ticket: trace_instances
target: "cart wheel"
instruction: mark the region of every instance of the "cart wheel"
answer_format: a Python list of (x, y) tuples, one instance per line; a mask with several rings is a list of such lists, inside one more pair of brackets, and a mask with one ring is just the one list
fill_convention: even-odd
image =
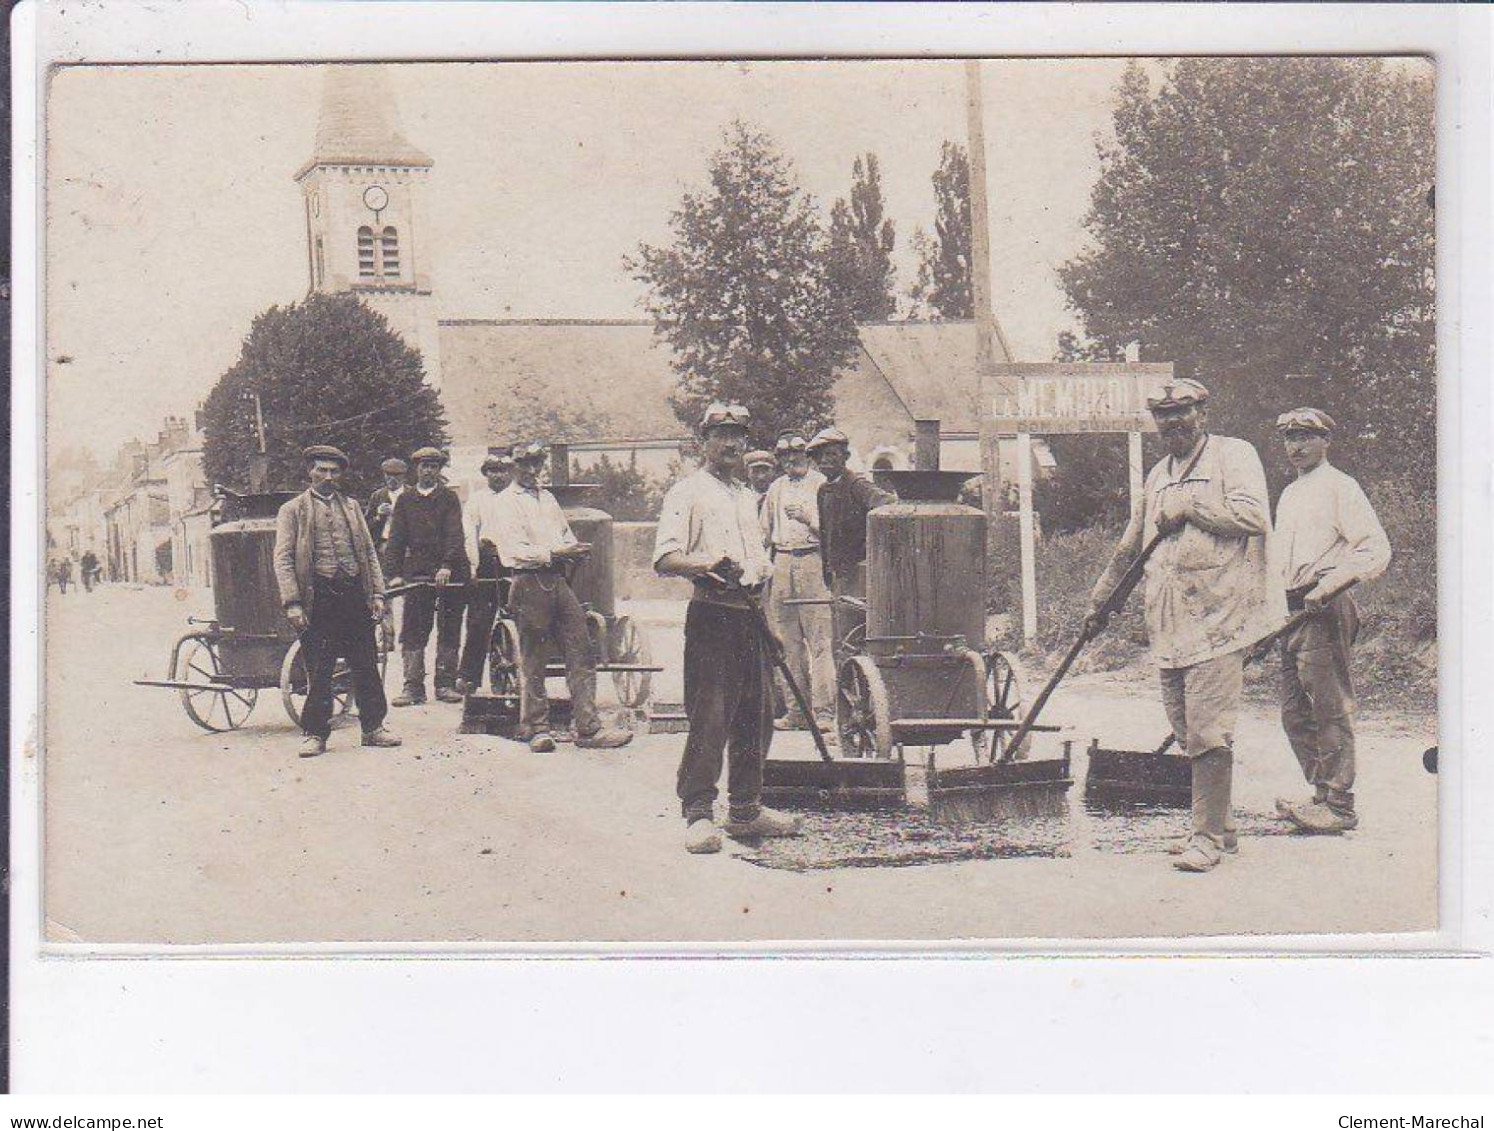
[[(975, 694), (973, 717), (993, 717), (990, 712), (991, 697), (987, 681), (987, 659), (975, 651), (969, 651), (965, 653), (968, 674), (956, 678), (962, 679), (973, 678)], [(989, 761), (993, 737), (993, 732), (973, 728), (969, 734), (976, 764)]]
[[(1022, 673), (1014, 657), (1002, 651), (990, 651), (985, 658), (986, 713), (989, 719), (1016, 720), (1021, 718), (1025, 700)], [(1029, 751), (1031, 738), (1024, 739), (1021, 748), (1013, 755), (1007, 753), (1010, 732), (992, 731), (992, 758), (1024, 758)]]
[[(236, 729), (243, 725), (252, 711), (257, 699), (257, 690), (250, 688), (231, 688), (226, 686), (222, 691), (181, 689), (180, 694), (185, 712), (192, 721), (208, 732), (220, 733)], [(209, 636), (195, 635), (186, 638), (180, 647), (177, 670), (171, 678), (187, 682), (200, 683), (217, 682), (222, 670), (216, 646)]]
[(890, 709), (886, 688), (880, 673), (872, 659), (866, 656), (853, 656), (841, 666), (838, 684), (838, 722), (843, 749), (847, 756), (866, 759), (890, 760), (893, 755)]
[[(299, 727), (308, 691), (308, 679), (301, 653), (301, 644), (299, 638), (290, 645), (282, 665), (279, 684), (284, 708), (292, 723)], [(333, 720), (351, 716), (355, 702), (353, 693), (351, 672), (345, 660), (339, 660), (334, 669), (332, 685), (332, 712)], [(386, 673), (387, 653), (379, 651), (378, 665), (381, 684)]]
[(492, 635), (489, 659), (489, 671), (492, 694), (497, 695), (518, 695), (522, 715), (524, 690), (519, 639), (516, 623), (507, 617), (501, 617), (495, 622)]
[[(622, 615), (613, 623), (611, 635), (611, 660), (618, 663), (648, 665), (652, 663), (652, 652), (647, 634), (628, 616)], [(611, 675), (619, 702), (632, 709), (642, 708), (649, 701), (652, 672), (615, 672)]]

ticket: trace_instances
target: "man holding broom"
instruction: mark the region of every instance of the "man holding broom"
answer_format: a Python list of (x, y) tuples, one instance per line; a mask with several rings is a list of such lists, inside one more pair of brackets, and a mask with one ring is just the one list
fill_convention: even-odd
[(1161, 538), (1145, 565), (1144, 605), (1150, 648), (1159, 667), (1163, 703), (1180, 747), (1191, 761), (1193, 831), (1176, 855), (1174, 866), (1186, 872), (1208, 872), (1218, 865), (1222, 853), (1237, 851), (1230, 820), (1234, 730), (1243, 691), (1243, 663), (1248, 650), (1280, 624), (1285, 615), (1285, 597), (1268, 570), (1266, 545), (1271, 526), (1265, 471), (1254, 448), (1247, 441), (1206, 432), (1208, 390), (1197, 381), (1179, 378), (1159, 386), (1146, 399), (1169, 455), (1154, 466), (1146, 478), (1142, 508), (1131, 519), (1110, 564), (1095, 587), (1086, 629), (1093, 633), (1105, 627), (1102, 606), (1133, 560), (1156, 538)]
[(723, 843), (713, 815), (723, 757), (727, 756), (729, 813), (725, 831), (733, 837), (750, 838), (798, 835), (799, 820), (761, 806), (763, 766), (773, 735), (772, 658), (769, 649), (777, 645), (761, 633), (749, 594), (760, 594), (772, 568), (762, 539), (756, 493), (741, 480), (750, 416), (742, 405), (710, 404), (700, 422), (705, 467), (673, 486), (664, 499), (656, 534), (654, 565), (658, 574), (688, 578), (694, 587), (685, 622), (684, 693), (689, 732), (677, 777), (677, 792), (687, 826), (685, 849), (694, 854), (719, 853)]

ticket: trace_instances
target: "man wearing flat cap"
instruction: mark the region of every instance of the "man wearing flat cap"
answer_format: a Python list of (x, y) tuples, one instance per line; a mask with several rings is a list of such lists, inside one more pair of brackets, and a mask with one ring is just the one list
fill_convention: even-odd
[(385, 582), (375, 547), (361, 509), (338, 489), (348, 463), (347, 455), (335, 447), (319, 444), (303, 450), (310, 488), (283, 505), (278, 512), (273, 561), (278, 591), (287, 618), (299, 635), (308, 682), (307, 697), (301, 713), (302, 758), (324, 754), (330, 732), (333, 675), (339, 656), (347, 661), (365, 746), (396, 747), (401, 741), (382, 726), (388, 710), (378, 664), (375, 626), (384, 614)]
[(479, 468), (486, 481), (486, 488), (478, 488), (468, 499), (463, 511), (464, 533), (469, 561), (476, 563), (476, 575), (468, 597), (465, 641), (462, 654), (457, 691), (464, 693), (480, 690), (485, 661), (490, 649), (492, 632), (498, 609), (498, 587), (494, 582), (508, 573), (499, 560), (496, 531), (499, 524), (499, 497), (512, 481), (513, 463), (510, 451), (490, 451)]
[(1278, 811), (1303, 833), (1336, 834), (1358, 827), (1353, 790), (1355, 777), (1354, 696), (1349, 655), (1359, 629), (1359, 612), (1347, 585), (1379, 577), (1390, 563), (1391, 549), (1384, 530), (1363, 490), (1353, 478), (1328, 463), (1327, 450), (1336, 425), (1331, 415), (1306, 406), (1279, 415), (1276, 427), (1296, 476), (1278, 499), (1274, 551), (1290, 612), (1313, 611), (1317, 614), (1281, 639), (1283, 727), (1314, 796), (1303, 801), (1277, 800)]
[(1168, 454), (1147, 473), (1141, 508), (1132, 515), (1113, 558), (1096, 585), (1085, 627), (1095, 633), (1105, 626), (1100, 607), (1145, 545), (1162, 536), (1144, 569), (1144, 608), (1150, 647), (1160, 671), (1162, 699), (1177, 742), (1192, 764), (1192, 832), (1172, 847), (1175, 867), (1186, 872), (1207, 872), (1219, 864), (1222, 853), (1238, 850), (1231, 814), (1234, 731), (1243, 692), (1243, 662), (1247, 650), (1270, 633), (1286, 613), (1282, 593), (1268, 569), (1269, 503), (1264, 469), (1254, 448), (1247, 441), (1206, 432), (1208, 390), (1195, 380), (1169, 379), (1153, 389), (1146, 399)]
[[(834, 597), (864, 602), (866, 595), (867, 514), (874, 508), (898, 501), (894, 493), (877, 487), (869, 478), (847, 467), (850, 451), (849, 439), (839, 428), (827, 427), (816, 434), (805, 447), (826, 481), (816, 491), (824, 581)], [(832, 607), (834, 657), (837, 671), (856, 649), (847, 643), (865, 624), (865, 611), (857, 606), (837, 599)]]
[(508, 601), (518, 628), (522, 681), (520, 733), (535, 754), (553, 753), (557, 745), (550, 731), (549, 703), (546, 688), (546, 666), (552, 651), (559, 651), (564, 659), (571, 700), (576, 745), (581, 748), (615, 748), (627, 745), (633, 736), (628, 730), (603, 726), (596, 705), (596, 673), (586, 614), (568, 582), (568, 566), (589, 556), (592, 546), (577, 540), (556, 497), (539, 485), (548, 450), (544, 443), (516, 444), (513, 450), (514, 480), (497, 497), (492, 509), (490, 533), (501, 561), (513, 577)]
[(751, 416), (745, 407), (715, 402), (707, 406), (700, 423), (704, 466), (672, 487), (665, 496), (656, 533), (654, 564), (658, 574), (690, 579), (693, 591), (685, 622), (684, 693), (689, 730), (675, 788), (686, 824), (685, 850), (695, 854), (719, 853), (723, 840), (714, 820), (718, 783), (725, 758), (729, 811), (724, 830), (733, 837), (754, 838), (798, 835), (798, 819), (762, 807), (763, 765), (773, 737), (772, 644), (760, 630), (748, 595), (760, 594), (771, 569), (757, 513), (757, 497), (741, 479)]
[(756, 449), (747, 453), (744, 459), (749, 484), (758, 498), (760, 508), (770, 485), (778, 475), (779, 469), (778, 462), (773, 452), (762, 449)]
[[(818, 493), (826, 478), (811, 466), (804, 437), (785, 432), (775, 447), (785, 473), (771, 483), (759, 514), (773, 564), (768, 606), (769, 616), (785, 648), (785, 661), (809, 700), (828, 741), (836, 741), (834, 722), (836, 693), (829, 590), (825, 581), (820, 545)], [(806, 722), (785, 687), (781, 692), (788, 709), (774, 723), (778, 730), (804, 729)], [(819, 605), (789, 605), (789, 600), (813, 600), (827, 602)]]
[(391, 587), (418, 580), (431, 582), (431, 586), (410, 590), (404, 598), (401, 640), (404, 684), (401, 694), (392, 701), (397, 708), (426, 702), (425, 656), (433, 625), (437, 634), (434, 681), (436, 698), (444, 702), (461, 702), (456, 686), (462, 618), (471, 568), (466, 554), (460, 498), (440, 478), (448, 457), (436, 447), (423, 447), (411, 455), (417, 477), (415, 486), (402, 494), (392, 510), (385, 553), (387, 570), (392, 577)]
[(381, 462), (381, 470), (385, 483), (372, 493), (365, 509), (365, 517), (376, 544), (382, 551), (387, 541), (387, 530), (389, 518), (396, 502), (407, 486), (407, 465), (403, 459), (389, 458)]

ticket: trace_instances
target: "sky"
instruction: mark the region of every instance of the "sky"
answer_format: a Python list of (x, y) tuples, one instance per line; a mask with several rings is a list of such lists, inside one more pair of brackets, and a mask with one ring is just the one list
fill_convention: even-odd
[[(640, 242), (667, 243), (669, 215), (686, 189), (701, 186), (727, 124), (739, 117), (774, 136), (826, 216), (835, 197), (849, 195), (852, 160), (870, 150), (880, 158), (887, 214), (897, 226), (897, 287), (913, 280), (912, 231), (934, 227), (933, 174), (944, 139), (966, 142), (963, 62), (816, 62), (810, 63), (471, 63), (384, 65), (406, 137), (434, 160), (426, 193), (430, 230), (417, 235), (443, 317), (641, 318), (641, 288), (621, 267)], [(307, 292), (305, 230), (296, 171), (311, 154), (324, 74), (316, 65), (198, 65), (169, 67), (72, 67), (54, 73), (48, 92), (46, 138), (48, 428), (57, 446), (85, 446), (106, 460), (129, 438), (153, 438), (167, 414), (188, 415), (236, 358), (253, 316), (272, 304), (296, 301)], [(1082, 220), (1097, 170), (1095, 136), (1108, 136), (1112, 97), (1124, 60), (1010, 60), (983, 62), (995, 309), (1018, 360), (1049, 360), (1057, 332), (1072, 325), (1054, 270), (1084, 246)]]

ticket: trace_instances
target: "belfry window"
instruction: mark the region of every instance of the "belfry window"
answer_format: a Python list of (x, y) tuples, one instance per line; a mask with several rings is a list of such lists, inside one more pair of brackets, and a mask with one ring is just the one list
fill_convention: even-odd
[(371, 278), (376, 275), (375, 264), (375, 243), (373, 230), (366, 226), (361, 226), (358, 230), (357, 236), (358, 248), (358, 272), (360, 277)]
[(382, 275), (386, 278), (398, 278), (400, 274), (400, 263), (398, 237), (397, 230), (392, 226), (386, 226), (383, 230), (381, 236), (381, 261)]

